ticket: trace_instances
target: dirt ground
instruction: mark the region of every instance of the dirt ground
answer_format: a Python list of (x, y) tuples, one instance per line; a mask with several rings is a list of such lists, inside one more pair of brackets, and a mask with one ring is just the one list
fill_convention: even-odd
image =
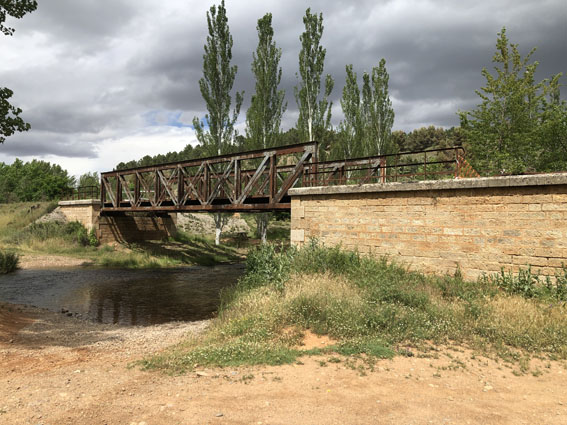
[(88, 260), (58, 255), (28, 254), (21, 254), (19, 258), (19, 268), (24, 269), (41, 269), (46, 268), (69, 267), (74, 267), (86, 265), (92, 265), (92, 261)]
[[(565, 363), (540, 361), (530, 366), (539, 373), (516, 376), (513, 368), (455, 347), (439, 350), (434, 357), (401, 357), (377, 362), (373, 371), (352, 369), (344, 357), (338, 362), (329, 361), (329, 356), (302, 358), (302, 363), (278, 367), (259, 367), (228, 369), (202, 369), (180, 376), (168, 376), (158, 372), (146, 372), (130, 365), (146, 354), (159, 351), (183, 338), (186, 334), (203, 332), (208, 322), (176, 323), (142, 328), (93, 324), (35, 308), (0, 304), (0, 424), (64, 425), (115, 424), (137, 425), (202, 424), (567, 424), (567, 369)], [(309, 345), (329, 342), (315, 340), (310, 336)]]

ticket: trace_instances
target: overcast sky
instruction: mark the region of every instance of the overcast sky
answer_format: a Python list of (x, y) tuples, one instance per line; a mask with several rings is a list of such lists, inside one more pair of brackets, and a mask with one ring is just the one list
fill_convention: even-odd
[[(24, 110), (23, 118), (32, 125), (32, 131), (11, 136), (0, 148), (0, 162), (12, 163), (16, 156), (26, 161), (36, 158), (60, 164), (74, 176), (89, 171), (109, 171), (119, 162), (180, 149), (196, 141), (191, 124), (193, 116), (203, 117), (206, 112), (198, 87), (202, 72), (203, 46), (207, 37), (206, 12), (214, 2), (201, 0), (39, 0), (38, 10), (20, 20), (7, 20), (16, 30), (14, 37), (0, 36), (0, 86), (6, 86), (16, 92), (10, 102)], [(327, 50), (325, 71), (335, 78), (333, 124), (338, 124), (342, 116), (339, 102), (345, 78), (345, 65), (351, 63), (360, 76), (385, 58), (390, 78), (390, 94), (395, 112), (394, 129), (408, 130), (431, 125), (447, 127), (458, 125), (457, 110), (470, 110), (480, 102), (474, 90), (483, 86), (482, 67), (490, 67), (498, 31), (505, 25), (510, 42), (518, 43), (523, 54), (533, 47), (538, 48), (533, 58), (540, 63), (537, 78), (542, 79), (567, 70), (567, 0), (407, 0), (315, 1), (226, 0), (230, 30), (234, 39), (233, 60), (238, 67), (235, 89), (245, 91), (245, 104), (238, 123), (242, 132), (247, 106), (255, 84), (250, 65), (257, 42), (256, 20), (268, 12), (272, 12), (276, 43), (282, 48), (283, 87), (289, 105), (284, 120), (284, 129), (294, 126), (298, 114), (292, 88), (297, 84), (299, 37), (304, 28), (302, 20), (307, 6), (324, 17), (323, 45)]]

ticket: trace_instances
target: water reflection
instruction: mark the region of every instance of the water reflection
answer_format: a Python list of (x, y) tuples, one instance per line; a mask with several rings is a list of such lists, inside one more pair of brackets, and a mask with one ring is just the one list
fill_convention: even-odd
[(56, 311), (67, 310), (73, 314), (103, 323), (115, 323), (133, 325), (148, 325), (177, 320), (189, 321), (210, 318), (218, 308), (221, 290), (234, 284), (244, 271), (244, 265), (222, 265), (224, 266), (142, 271), (137, 270), (85, 269), (35, 270), (22, 270), (10, 275), (0, 276), (0, 300), (13, 303), (34, 305)]

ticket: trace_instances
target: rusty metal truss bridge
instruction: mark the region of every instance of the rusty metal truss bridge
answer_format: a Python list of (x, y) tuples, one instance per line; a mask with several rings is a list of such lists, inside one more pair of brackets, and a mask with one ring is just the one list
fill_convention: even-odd
[(473, 177), (478, 176), (465, 160), (463, 148), (458, 147), (334, 161), (318, 162), (317, 157), (318, 147), (316, 142), (307, 143), (219, 156), (101, 173), (101, 213), (124, 212), (174, 212), (273, 211), (290, 209), (289, 189), (293, 187), (306, 187), (336, 185), (396, 182), (448, 178)]

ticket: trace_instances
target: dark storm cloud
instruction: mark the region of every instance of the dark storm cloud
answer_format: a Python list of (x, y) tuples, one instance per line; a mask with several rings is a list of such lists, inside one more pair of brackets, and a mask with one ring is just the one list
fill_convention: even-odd
[[(207, 34), (206, 12), (214, 2), (171, 1), (160, 3), (149, 0), (60, 0), (41, 2), (37, 11), (14, 23), (17, 30), (15, 37), (0, 39), (2, 51), (15, 57), (26, 56), (15, 65), (0, 62), (0, 82), (16, 91), (14, 101), (24, 109), (24, 114), (34, 128), (31, 132), (13, 137), (0, 149), (0, 153), (20, 155), (96, 156), (96, 140), (110, 137), (117, 141), (152, 124), (149, 116), (179, 116), (178, 125), (188, 124), (193, 116), (203, 117), (206, 112), (197, 81), (202, 77), (202, 56)], [(342, 116), (339, 102), (345, 78), (345, 64), (352, 64), (360, 77), (385, 58), (390, 76), (390, 91), (396, 114), (394, 128), (408, 130), (425, 125), (449, 126), (458, 125), (457, 111), (470, 109), (480, 102), (474, 91), (484, 84), (481, 68), (490, 68), (497, 34), (505, 25), (511, 42), (518, 43), (523, 54), (538, 45), (534, 59), (540, 62), (538, 79), (567, 70), (567, 11), (563, 0), (509, 0), (466, 2), (450, 0), (331, 1), (317, 0), (308, 3), (300, 0), (276, 1), (227, 1), (229, 24), (234, 41), (233, 62), (239, 67), (234, 90), (245, 91), (245, 101), (239, 121), (243, 121), (255, 85), (250, 66), (257, 42), (256, 21), (267, 12), (272, 12), (276, 43), (282, 50), (282, 87), (286, 92), (288, 110), (282, 122), (285, 128), (294, 126), (298, 109), (292, 92), (297, 83), (299, 37), (304, 28), (302, 19), (309, 4), (313, 13), (323, 12), (325, 29), (322, 43), (327, 50), (325, 71), (335, 78), (335, 86), (331, 99), (334, 103), (333, 121), (336, 125)]]
[(0, 153), (5, 154), (12, 155), (16, 157), (39, 157), (52, 155), (69, 158), (92, 157), (96, 157), (97, 155), (94, 142), (83, 141), (79, 142), (71, 136), (38, 130), (38, 131), (16, 134), (8, 139), (0, 148)]

